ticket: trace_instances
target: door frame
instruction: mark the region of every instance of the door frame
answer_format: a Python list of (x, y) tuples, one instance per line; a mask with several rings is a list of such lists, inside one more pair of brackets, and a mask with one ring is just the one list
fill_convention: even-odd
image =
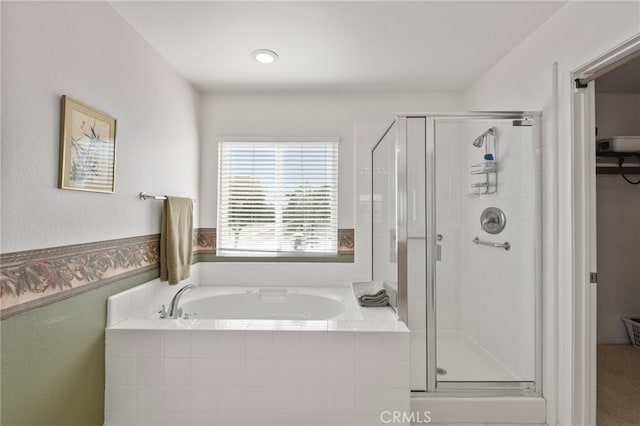
[(640, 49), (640, 34), (636, 34), (625, 41), (584, 61), (582, 65), (576, 67), (557, 64), (558, 104), (558, 141), (569, 141), (558, 145), (559, 258), (571, 262), (569, 267), (558, 267), (559, 289), (559, 312), (558, 349), (559, 394), (558, 407), (560, 411), (569, 407), (568, 412), (560, 412), (558, 417), (572, 424), (596, 426), (596, 408), (597, 286), (589, 274), (597, 272), (596, 237), (595, 136), (595, 82), (589, 83), (586, 88), (578, 88), (574, 80), (590, 75)]

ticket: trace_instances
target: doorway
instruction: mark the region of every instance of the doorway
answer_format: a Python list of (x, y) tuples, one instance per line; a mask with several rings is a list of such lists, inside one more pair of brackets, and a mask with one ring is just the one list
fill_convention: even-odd
[[(575, 346), (575, 382), (583, 385), (583, 401), (578, 403), (574, 413), (574, 421), (582, 419), (584, 424), (601, 426), (618, 425), (635, 425), (640, 417), (640, 396), (637, 391), (640, 386), (640, 349), (634, 349), (632, 343), (640, 344), (634, 340), (634, 319), (640, 318), (640, 275), (637, 264), (640, 248), (640, 91), (640, 36), (575, 72), (576, 89), (573, 100), (573, 144), (576, 169), (574, 173), (576, 199), (573, 215), (577, 225), (574, 230), (576, 268), (574, 272), (576, 316), (584, 322), (573, 326), (579, 343)], [(579, 284), (591, 281), (586, 287)]]
[[(598, 280), (597, 293), (597, 387), (596, 422), (598, 426), (629, 425), (636, 424), (640, 416), (640, 349), (633, 348), (633, 327), (640, 328), (640, 308), (640, 271), (637, 264), (640, 251), (640, 56), (595, 80), (596, 170), (596, 243)], [(629, 336), (628, 326), (632, 331)]]

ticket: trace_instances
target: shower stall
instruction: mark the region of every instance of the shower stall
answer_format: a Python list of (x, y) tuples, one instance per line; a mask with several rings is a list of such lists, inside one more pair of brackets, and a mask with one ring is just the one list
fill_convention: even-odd
[(446, 394), (539, 396), (541, 392), (541, 217), (539, 112), (491, 112), (487, 113), (413, 114), (398, 115), (372, 150), (372, 275), (374, 280), (382, 281), (390, 294), (394, 308), (411, 331), (411, 385), (414, 395)]

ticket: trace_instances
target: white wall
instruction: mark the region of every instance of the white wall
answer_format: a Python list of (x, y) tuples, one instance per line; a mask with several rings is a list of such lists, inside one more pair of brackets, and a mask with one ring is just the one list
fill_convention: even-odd
[[(598, 295), (597, 315), (598, 329), (598, 343), (629, 343), (627, 333), (621, 319), (620, 315), (633, 316), (640, 314), (640, 270), (637, 263), (640, 246), (640, 186), (627, 183), (620, 175), (598, 175), (596, 182), (597, 186), (597, 227)], [(640, 94), (618, 94), (596, 93), (596, 125), (598, 129), (598, 138), (626, 135), (640, 135)], [(630, 179), (637, 180), (638, 176), (629, 174)]]
[(595, 101), (596, 103), (596, 126), (598, 129), (597, 139), (602, 139), (617, 136), (640, 136), (640, 94), (634, 93), (625, 94), (615, 93), (596, 93)]
[[(105, 2), (2, 2), (2, 165), (1, 170), (2, 232), (1, 251), (8, 252), (159, 233), (161, 202), (140, 202), (136, 196), (140, 191), (196, 197), (198, 184), (198, 137), (197, 118), (198, 94), (161, 56)], [(60, 98), (64, 93), (117, 117), (117, 145), (115, 194), (91, 193), (57, 189), (59, 148)]]
[(543, 391), (547, 402), (547, 424), (572, 425), (572, 359), (570, 331), (572, 324), (562, 313), (571, 311), (570, 299), (565, 297), (570, 290), (570, 284), (559, 279), (571, 265), (566, 252), (559, 252), (566, 228), (559, 226), (571, 219), (560, 217), (559, 204), (570, 201), (570, 181), (566, 176), (571, 170), (570, 159), (558, 155), (571, 142), (557, 137), (558, 99), (555, 63), (559, 62), (563, 68), (574, 69), (640, 32), (640, 4), (636, 2), (569, 2), (536, 31), (467, 89), (464, 94), (465, 110), (501, 110), (518, 109), (542, 111), (542, 148), (543, 261)]
[(443, 111), (460, 109), (460, 97), (459, 93), (437, 92), (388, 93), (265, 93), (241, 93), (209, 94), (203, 97), (201, 113), (200, 191), (199, 200), (200, 226), (216, 227), (217, 155), (217, 143), (222, 136), (338, 136), (341, 140), (339, 150), (339, 228), (355, 228), (356, 247), (355, 264), (255, 264), (248, 268), (246, 264), (232, 263), (215, 263), (208, 265), (221, 284), (240, 284), (250, 278), (238, 276), (238, 271), (243, 270), (263, 283), (275, 284), (296, 281), (300, 284), (317, 285), (321, 283), (342, 284), (352, 280), (367, 279), (371, 276), (370, 225), (370, 212), (367, 202), (361, 202), (371, 194), (370, 150), (399, 111)]

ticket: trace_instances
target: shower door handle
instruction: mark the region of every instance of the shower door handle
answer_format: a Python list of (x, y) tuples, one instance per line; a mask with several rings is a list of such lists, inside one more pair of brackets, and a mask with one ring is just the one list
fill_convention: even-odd
[(442, 246), (438, 244), (436, 244), (435, 247), (435, 255), (436, 261), (441, 261), (442, 257)]

